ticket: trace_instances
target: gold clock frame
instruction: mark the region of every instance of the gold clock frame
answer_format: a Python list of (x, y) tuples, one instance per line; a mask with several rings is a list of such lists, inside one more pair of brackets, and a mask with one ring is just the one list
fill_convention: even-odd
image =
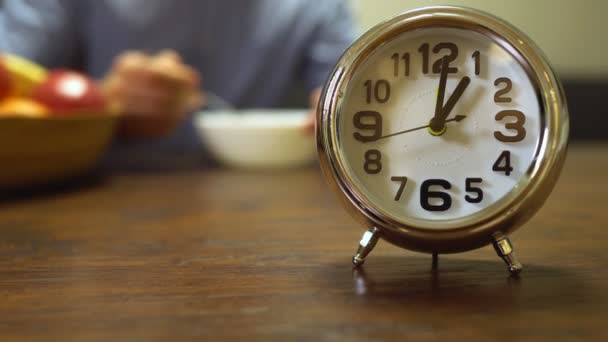
[[(447, 6), (433, 6), (407, 12), (375, 26), (353, 43), (341, 57), (325, 85), (317, 112), (316, 138), (321, 167), (331, 187), (337, 194), (350, 214), (369, 228), (363, 236), (353, 260), (355, 266), (361, 265), (379, 238), (404, 248), (433, 254), (435, 263), (437, 253), (453, 253), (474, 249), (492, 243), (498, 254), (507, 264), (510, 272), (517, 274), (523, 268), (515, 257), (512, 246), (507, 236), (533, 216), (550, 194), (560, 174), (566, 155), (569, 127), (568, 110), (563, 88), (542, 53), (528, 37), (508, 23), (492, 15), (470, 8)], [(541, 122), (541, 139), (536, 151), (533, 163), (511, 192), (496, 203), (472, 215), (442, 225), (442, 230), (432, 229), (433, 222), (418, 220), (397, 220), (381, 208), (376, 207), (358, 187), (348, 171), (339, 149), (338, 121), (349, 82), (358, 68), (376, 49), (405, 32), (427, 27), (447, 27), (467, 29), (486, 35), (514, 56), (526, 71), (534, 87), (540, 108)]]

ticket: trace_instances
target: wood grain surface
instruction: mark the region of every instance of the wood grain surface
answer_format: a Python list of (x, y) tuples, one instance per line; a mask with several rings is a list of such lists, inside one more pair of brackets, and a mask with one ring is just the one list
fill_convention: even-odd
[(101, 341), (124, 340), (349, 340), (389, 339), (398, 340), (608, 340), (608, 145), (572, 145), (562, 177), (550, 199), (537, 215), (511, 238), (525, 269), (520, 279), (509, 278), (505, 267), (490, 247), (467, 253), (441, 256), (438, 271), (431, 271), (431, 256), (402, 250), (381, 241), (369, 257), (363, 270), (354, 273), (349, 262), (363, 229), (348, 217), (327, 189), (317, 168), (274, 172), (248, 172), (196, 167), (167, 172), (110, 170), (110, 176), (88, 184), (24, 196), (9, 196), (0, 201), (0, 340), (96, 340)]

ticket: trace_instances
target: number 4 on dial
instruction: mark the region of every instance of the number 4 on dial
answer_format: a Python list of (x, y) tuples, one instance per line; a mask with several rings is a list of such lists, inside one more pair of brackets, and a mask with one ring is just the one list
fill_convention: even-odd
[(504, 172), (506, 176), (509, 176), (512, 171), (513, 171), (513, 167), (511, 165), (511, 155), (510, 151), (506, 150), (501, 153), (495, 162), (492, 167), (492, 170), (498, 172)]

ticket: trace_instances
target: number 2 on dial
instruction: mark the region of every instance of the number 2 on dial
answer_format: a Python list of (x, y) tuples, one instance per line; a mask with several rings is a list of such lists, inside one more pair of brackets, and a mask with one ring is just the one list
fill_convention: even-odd
[[(522, 141), (526, 136), (526, 130), (524, 126), (526, 119), (524, 113), (518, 110), (510, 109), (506, 110), (503, 110), (497, 113), (495, 117), (495, 121), (501, 121), (506, 118), (511, 118), (516, 120), (506, 123), (505, 128), (516, 133), (513, 135), (507, 135), (499, 131), (494, 131), (494, 137), (501, 142), (513, 143)], [(511, 79), (504, 77), (500, 77), (495, 80), (494, 84), (498, 87), (502, 87), (495, 92), (494, 99), (494, 103), (511, 103), (513, 98), (506, 96), (512, 89), (513, 85)]]

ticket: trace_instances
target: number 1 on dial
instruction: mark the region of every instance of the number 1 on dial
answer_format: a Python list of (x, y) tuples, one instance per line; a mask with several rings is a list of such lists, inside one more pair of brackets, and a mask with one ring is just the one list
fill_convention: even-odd
[(480, 51), (475, 51), (472, 55), (473, 60), (474, 58), (475, 67), (474, 72), (476, 76), (479, 76), (481, 71), (480, 58)]

